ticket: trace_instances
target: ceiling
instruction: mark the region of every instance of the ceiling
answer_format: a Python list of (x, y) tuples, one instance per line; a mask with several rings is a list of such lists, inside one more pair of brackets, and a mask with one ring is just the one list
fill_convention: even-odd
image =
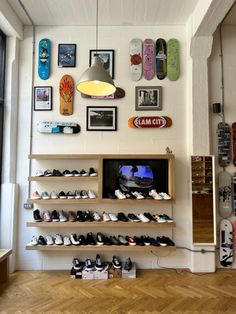
[[(123, 26), (127, 25), (132, 26), (138, 25), (142, 26), (159, 25), (180, 25), (185, 24), (197, 4), (198, 0), (99, 0), (99, 25), (114, 25)], [(78, 25), (82, 26), (95, 25), (96, 21), (96, 0), (20, 0), (32, 19), (35, 25), (48, 26), (55, 26)], [(18, 0), (7, 0), (10, 5), (19, 17), (24, 25), (30, 25), (30, 22), (19, 4)]]

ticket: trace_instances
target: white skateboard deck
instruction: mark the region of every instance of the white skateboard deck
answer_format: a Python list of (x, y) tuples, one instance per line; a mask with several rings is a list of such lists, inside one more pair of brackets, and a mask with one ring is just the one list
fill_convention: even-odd
[(130, 74), (131, 78), (133, 81), (137, 81), (141, 79), (142, 75), (142, 41), (139, 39), (132, 39), (130, 43)]
[(231, 174), (225, 171), (221, 171), (219, 174), (219, 212), (221, 217), (226, 218), (230, 217), (232, 213), (232, 181)]
[(220, 224), (220, 262), (221, 266), (225, 267), (229, 267), (232, 265), (233, 261), (234, 252), (233, 249), (233, 227), (230, 221), (226, 219), (223, 219)]

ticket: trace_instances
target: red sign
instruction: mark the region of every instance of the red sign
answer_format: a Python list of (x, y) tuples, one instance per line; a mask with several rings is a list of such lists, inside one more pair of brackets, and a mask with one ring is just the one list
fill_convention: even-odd
[(128, 125), (132, 128), (158, 128), (169, 127), (172, 125), (172, 121), (171, 118), (164, 116), (148, 116), (144, 117), (144, 116), (139, 117), (137, 116), (133, 116), (135, 117), (131, 117), (128, 121)]

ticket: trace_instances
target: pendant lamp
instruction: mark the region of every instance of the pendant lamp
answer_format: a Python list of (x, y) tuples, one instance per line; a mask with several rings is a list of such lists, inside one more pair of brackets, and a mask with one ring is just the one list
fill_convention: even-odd
[[(92, 96), (107, 96), (113, 94), (116, 90), (115, 85), (111, 77), (106, 69), (104, 68), (102, 60), (100, 57), (95, 55), (93, 59), (92, 65), (84, 72), (80, 78), (79, 82), (76, 87), (78, 91), (84, 94)], [(97, 0), (96, 15), (96, 51), (98, 46), (98, 39), (98, 0)]]

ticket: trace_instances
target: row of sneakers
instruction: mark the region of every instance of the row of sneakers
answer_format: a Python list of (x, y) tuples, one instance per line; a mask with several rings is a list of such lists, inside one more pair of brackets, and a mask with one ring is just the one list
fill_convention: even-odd
[(160, 246), (164, 247), (169, 246), (175, 246), (174, 242), (168, 237), (162, 236), (157, 236), (156, 238), (148, 236), (141, 235), (140, 237), (136, 236), (131, 236), (127, 235), (125, 236), (121, 235), (115, 236), (106, 236), (99, 231), (95, 237), (92, 232), (88, 232), (87, 236), (74, 234), (68, 235), (63, 236), (59, 234), (54, 235), (56, 236), (48, 235), (44, 238), (41, 234), (39, 237), (33, 236), (30, 243), (31, 246), (44, 245), (42, 246), (49, 245), (47, 246), (54, 245), (60, 245), (69, 246), (73, 245), (77, 246), (82, 245), (87, 245), (98, 246), (105, 245), (109, 246), (113, 245), (118, 246), (123, 245), (128, 246), (126, 245), (134, 246), (138, 245), (143, 246)]
[(135, 191), (127, 192), (127, 193), (120, 190), (121, 189), (116, 189), (114, 193), (115, 197), (119, 199), (135, 199), (140, 200), (150, 198), (157, 200), (170, 200), (171, 198), (171, 196), (164, 192), (159, 192), (159, 193), (154, 189), (145, 194), (141, 192)]
[(136, 214), (130, 213), (126, 215), (122, 212), (117, 213), (108, 213), (104, 212), (101, 214), (97, 212), (85, 211), (78, 210), (77, 212), (71, 211), (67, 213), (62, 210), (57, 211), (57, 210), (48, 211), (48, 210), (41, 212), (37, 209), (33, 211), (33, 217), (35, 222), (67, 222), (65, 221), (74, 222), (76, 221), (83, 222), (101, 221), (108, 222), (118, 222), (116, 221), (127, 222), (129, 221), (134, 222), (141, 222), (146, 223), (151, 222), (166, 223), (166, 222), (170, 223), (174, 222), (172, 218), (165, 214), (151, 214), (148, 212)]
[(97, 176), (97, 172), (92, 167), (88, 170), (90, 171), (87, 171), (83, 169), (81, 171), (73, 170), (72, 171), (68, 170), (60, 171), (56, 169), (53, 169), (52, 171), (49, 169), (48, 169), (44, 171), (40, 170), (36, 170), (35, 176), (38, 177), (51, 177), (53, 176), (58, 177), (62, 176), (69, 177), (75, 176), (76, 177), (83, 176), (81, 177), (92, 176)]
[(46, 191), (42, 192), (41, 195), (38, 191), (34, 191), (32, 194), (32, 199), (36, 200), (43, 199), (43, 200), (56, 199), (95, 199), (96, 197), (95, 193), (91, 190), (85, 191), (87, 190), (75, 190), (74, 192), (70, 191), (66, 192), (62, 191), (58, 193), (54, 191), (53, 190), (50, 194)]
[[(86, 259), (85, 262), (82, 261), (78, 258), (74, 258), (72, 262), (73, 266), (73, 268), (77, 271), (83, 271), (81, 270), (92, 271), (96, 270), (99, 271), (106, 271), (112, 266), (117, 269), (121, 269), (122, 268), (122, 264), (118, 257), (113, 255), (112, 262), (103, 262), (99, 253), (98, 255), (97, 253), (95, 261), (93, 261), (89, 258)], [(132, 262), (130, 257), (128, 257), (125, 262), (124, 265), (124, 269), (128, 271), (130, 271), (132, 267)]]

